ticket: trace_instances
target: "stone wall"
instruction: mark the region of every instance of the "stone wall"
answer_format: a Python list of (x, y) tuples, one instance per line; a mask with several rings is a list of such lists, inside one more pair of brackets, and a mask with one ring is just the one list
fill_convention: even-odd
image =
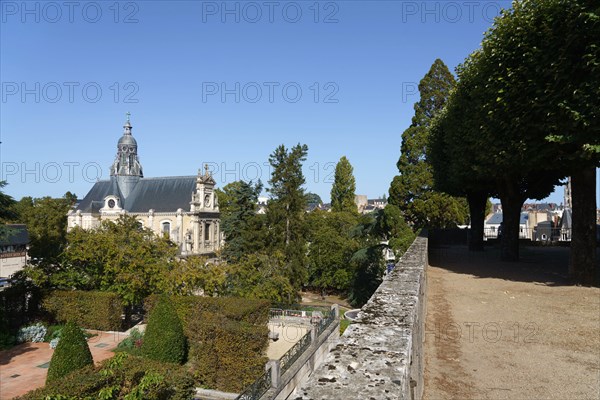
[(373, 399), (421, 399), (423, 391), (423, 375), (424, 363), (423, 348), (426, 307), (425, 300), (428, 241), (426, 235), (421, 235), (413, 243), (396, 266), (393, 272), (389, 274), (359, 314), (357, 322), (349, 326), (336, 346), (335, 345), (323, 364), (297, 392), (290, 399), (304, 400)]

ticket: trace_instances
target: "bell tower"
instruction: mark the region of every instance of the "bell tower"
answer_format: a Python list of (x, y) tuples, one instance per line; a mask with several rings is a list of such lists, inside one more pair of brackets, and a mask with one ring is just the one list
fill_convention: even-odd
[(117, 146), (117, 153), (116, 158), (110, 170), (111, 179), (116, 179), (120, 190), (125, 199), (130, 194), (140, 178), (143, 178), (143, 170), (137, 154), (138, 147), (137, 142), (131, 133), (132, 127), (130, 120), (130, 113), (126, 113), (127, 119), (123, 127), (124, 129), (123, 135), (119, 140)]

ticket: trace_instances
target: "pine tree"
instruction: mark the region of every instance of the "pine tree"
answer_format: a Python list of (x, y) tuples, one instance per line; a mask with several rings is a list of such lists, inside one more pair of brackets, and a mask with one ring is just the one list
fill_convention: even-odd
[(260, 181), (253, 185), (252, 182), (237, 181), (226, 185), (223, 189), (224, 196), (227, 200), (226, 208), (226, 212), (222, 212), (222, 229), (225, 235), (226, 244), (222, 254), (230, 261), (238, 261), (241, 257), (249, 252), (249, 246), (247, 239), (248, 235), (253, 233), (249, 231), (252, 223), (252, 219), (256, 217), (256, 212), (258, 197), (262, 190), (262, 184)]
[(340, 211), (357, 212), (357, 207), (355, 201), (355, 191), (356, 187), (355, 180), (353, 173), (353, 168), (348, 159), (344, 155), (336, 165), (334, 182), (331, 192), (331, 201), (332, 211)]
[(60, 379), (74, 371), (93, 364), (93, 359), (87, 342), (81, 329), (74, 322), (68, 322), (61, 332), (61, 337), (57, 347), (53, 354), (51, 359), (47, 377), (47, 384)]
[(411, 125), (402, 135), (401, 155), (397, 165), (400, 175), (396, 176), (392, 182), (389, 193), (389, 203), (398, 206), (415, 230), (427, 225), (431, 227), (450, 227), (464, 222), (467, 215), (465, 207), (454, 198), (445, 194), (433, 191), (433, 179), (432, 168), (427, 159), (427, 150), (429, 138), (429, 128), (433, 118), (444, 107), (455, 80), (445, 64), (438, 58), (419, 84), (420, 99), (414, 106), (415, 112)]
[(279, 146), (271, 155), (269, 159), (272, 169), (269, 192), (272, 197), (268, 205), (267, 214), (270, 236), (270, 244), (273, 250), (281, 250), (285, 256), (286, 273), (295, 288), (299, 288), (307, 279), (306, 265), (305, 212), (307, 201), (303, 186), (305, 181), (301, 166), (306, 159), (308, 146), (298, 144), (289, 150), (283, 145)]

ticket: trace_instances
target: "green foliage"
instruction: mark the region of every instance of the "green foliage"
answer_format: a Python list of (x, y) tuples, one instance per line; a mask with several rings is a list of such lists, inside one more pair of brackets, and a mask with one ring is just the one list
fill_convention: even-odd
[(259, 253), (253, 253), (248, 255), (236, 263), (232, 263), (227, 266), (227, 278), (226, 285), (222, 293), (229, 296), (240, 297), (251, 299), (266, 299), (274, 302), (291, 303), (297, 300), (297, 292), (285, 271), (286, 264), (283, 256), (280, 252), (276, 252), (271, 255)]
[(331, 192), (331, 201), (332, 211), (357, 212), (357, 207), (355, 201), (355, 193), (356, 185), (352, 166), (347, 158), (343, 156), (336, 165), (334, 181)]
[(310, 192), (309, 192), (305, 194), (306, 198), (306, 201), (308, 205), (316, 205), (323, 204), (323, 202), (321, 198), (318, 194)]
[(44, 298), (43, 303), (43, 308), (51, 314), (55, 320), (61, 323), (72, 321), (87, 329), (94, 329), (106, 331), (116, 331), (120, 329), (122, 324), (121, 317), (123, 313), (123, 305), (121, 299), (117, 294), (97, 291), (53, 291)]
[[(52, 286), (59, 288), (108, 291), (118, 294), (126, 305), (139, 304), (149, 294), (163, 292), (181, 294), (193, 293), (201, 281), (203, 272), (197, 267), (201, 260), (181, 261), (176, 259), (177, 247), (171, 242), (154, 234), (152, 230), (141, 227), (135, 217), (123, 215), (115, 222), (104, 220), (98, 228), (90, 230), (75, 228), (68, 233), (68, 246), (63, 254), (61, 268), (49, 275)], [(32, 270), (30, 276), (36, 273)]]
[[(267, 327), (270, 305), (269, 301), (244, 299), (228, 297), (216, 298), (189, 296), (172, 296), (172, 301), (182, 322), (189, 345), (188, 364), (192, 366), (192, 373), (196, 380), (205, 387), (230, 392), (238, 392), (257, 378), (264, 370), (265, 359), (263, 355), (268, 343), (267, 335), (268, 331)], [(157, 302), (157, 296), (150, 296), (145, 302), (145, 310), (151, 310)]]
[(435, 115), (441, 111), (444, 106), (455, 81), (452, 75), (446, 66), (441, 60), (437, 59), (419, 84), (421, 98), (415, 105), (415, 113), (410, 127), (404, 131), (402, 138), (401, 155), (397, 164), (400, 174), (394, 178), (391, 184), (389, 202), (399, 207), (404, 214), (407, 221), (411, 223), (415, 231), (426, 226), (436, 228), (446, 228), (465, 223), (468, 213), (464, 203), (452, 197), (434, 190), (433, 185), (433, 174), (432, 167), (427, 157), (427, 149), (429, 141), (429, 129)]
[(89, 365), (93, 365), (93, 359), (88, 345), (82, 330), (74, 322), (68, 322), (62, 332), (60, 341), (56, 349), (53, 354), (51, 359), (47, 377), (47, 384), (61, 379), (70, 373)]
[(268, 191), (272, 197), (268, 204), (267, 215), (269, 252), (278, 251), (284, 254), (285, 264), (283, 273), (288, 277), (292, 285), (297, 289), (306, 282), (307, 276), (305, 267), (306, 263), (306, 242), (305, 237), (306, 229), (305, 220), (306, 198), (304, 190), (305, 179), (302, 170), (302, 164), (307, 158), (308, 146), (298, 144), (289, 150), (283, 145), (279, 146), (269, 157), (269, 162), (272, 168), (272, 175), (269, 181), (270, 187)]
[[(271, 302), (265, 300), (251, 299), (246, 299), (231, 297), (218, 297), (186, 296), (170, 296), (177, 313), (183, 324), (185, 335), (188, 337), (190, 333), (188, 323), (195, 318), (199, 318), (198, 315), (204, 312), (209, 312), (215, 314), (220, 314), (231, 320), (254, 325), (267, 325)], [(144, 308), (147, 314), (153, 309), (158, 300), (159, 295), (148, 296), (144, 303)]]
[(236, 181), (225, 186), (221, 196), (224, 200), (226, 211), (221, 211), (221, 227), (226, 239), (225, 247), (223, 250), (223, 256), (230, 261), (236, 261), (249, 251), (248, 236), (255, 232), (250, 230), (251, 224), (251, 220), (256, 217), (256, 212), (258, 197), (262, 190), (262, 185), (260, 181), (256, 184), (252, 186), (252, 182)]
[(140, 332), (137, 328), (133, 328), (130, 332), (128, 337), (126, 338), (118, 344), (116, 351), (121, 352), (123, 351), (133, 355), (141, 355), (141, 346), (143, 342), (144, 333)]
[(310, 285), (324, 290), (329, 289), (334, 289), (345, 292), (351, 287), (354, 277), (349, 261), (352, 256), (360, 247), (360, 241), (351, 236), (351, 232), (358, 223), (358, 214), (354, 212), (330, 212), (314, 211), (308, 215), (309, 234), (308, 238), (309, 242), (308, 265), (310, 277)]
[(47, 399), (60, 400), (64, 399), (73, 400), (77, 399), (94, 400), (98, 399), (105, 400), (129, 400), (136, 399), (161, 400), (165, 399), (186, 400), (192, 398), (195, 390), (193, 379), (185, 368), (174, 364), (164, 363), (133, 356), (123, 353), (119, 353), (114, 357), (105, 361), (99, 367), (87, 366), (61, 379), (47, 384), (44, 388), (35, 390), (20, 398), (22, 400), (30, 400)]
[(32, 259), (34, 264), (42, 264), (43, 267), (48, 268), (57, 263), (59, 257), (66, 246), (67, 226), (67, 213), (70, 211), (76, 200), (76, 195), (67, 192), (63, 197), (57, 199), (48, 197), (38, 198), (24, 197), (12, 206), (12, 210), (14, 214), (13, 222), (27, 225), (30, 241), (28, 254)]
[(7, 346), (11, 345), (19, 328), (26, 325), (39, 320), (42, 316), (41, 309), (41, 305), (42, 293), (40, 289), (24, 278), (23, 273), (19, 270), (13, 277), (11, 286), (0, 291), (0, 337), (5, 339), (0, 339)]
[(186, 341), (183, 330), (182, 324), (169, 297), (163, 295), (159, 297), (158, 301), (150, 314), (141, 349), (143, 355), (147, 357), (158, 361), (175, 363), (180, 364), (184, 362), (186, 355)]
[(388, 242), (388, 246), (395, 252), (397, 260), (410, 247), (416, 236), (405, 221), (401, 211), (398, 207), (390, 204), (388, 204), (384, 209), (379, 211), (376, 217), (376, 227), (374, 234), (379, 237)]
[(266, 325), (255, 325), (233, 321), (221, 315), (205, 312), (201, 316), (190, 321), (190, 340), (193, 344), (190, 349), (189, 359), (192, 366), (194, 377), (202, 386), (229, 392), (240, 392), (264, 372), (264, 366), (267, 360), (263, 355), (266, 350), (268, 329)]
[[(12, 221), (14, 219), (15, 215), (13, 208), (15, 201), (12, 197), (4, 193), (0, 190), (0, 239), (1, 239), (7, 235), (7, 229), (4, 225), (4, 223)], [(2, 189), (7, 185), (7, 181), (0, 181), (0, 189)]]

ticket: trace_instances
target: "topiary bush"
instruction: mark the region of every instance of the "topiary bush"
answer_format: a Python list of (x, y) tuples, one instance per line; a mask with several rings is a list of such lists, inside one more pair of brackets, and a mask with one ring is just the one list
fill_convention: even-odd
[(51, 359), (46, 382), (50, 383), (60, 379), (72, 372), (80, 369), (88, 365), (93, 365), (93, 359), (88, 344), (82, 331), (74, 322), (68, 322), (61, 332), (61, 339)]
[(150, 314), (141, 349), (143, 355), (148, 358), (159, 361), (175, 363), (180, 364), (184, 362), (186, 357), (186, 339), (184, 335), (181, 321), (171, 301), (168, 296), (160, 296), (157, 303)]

